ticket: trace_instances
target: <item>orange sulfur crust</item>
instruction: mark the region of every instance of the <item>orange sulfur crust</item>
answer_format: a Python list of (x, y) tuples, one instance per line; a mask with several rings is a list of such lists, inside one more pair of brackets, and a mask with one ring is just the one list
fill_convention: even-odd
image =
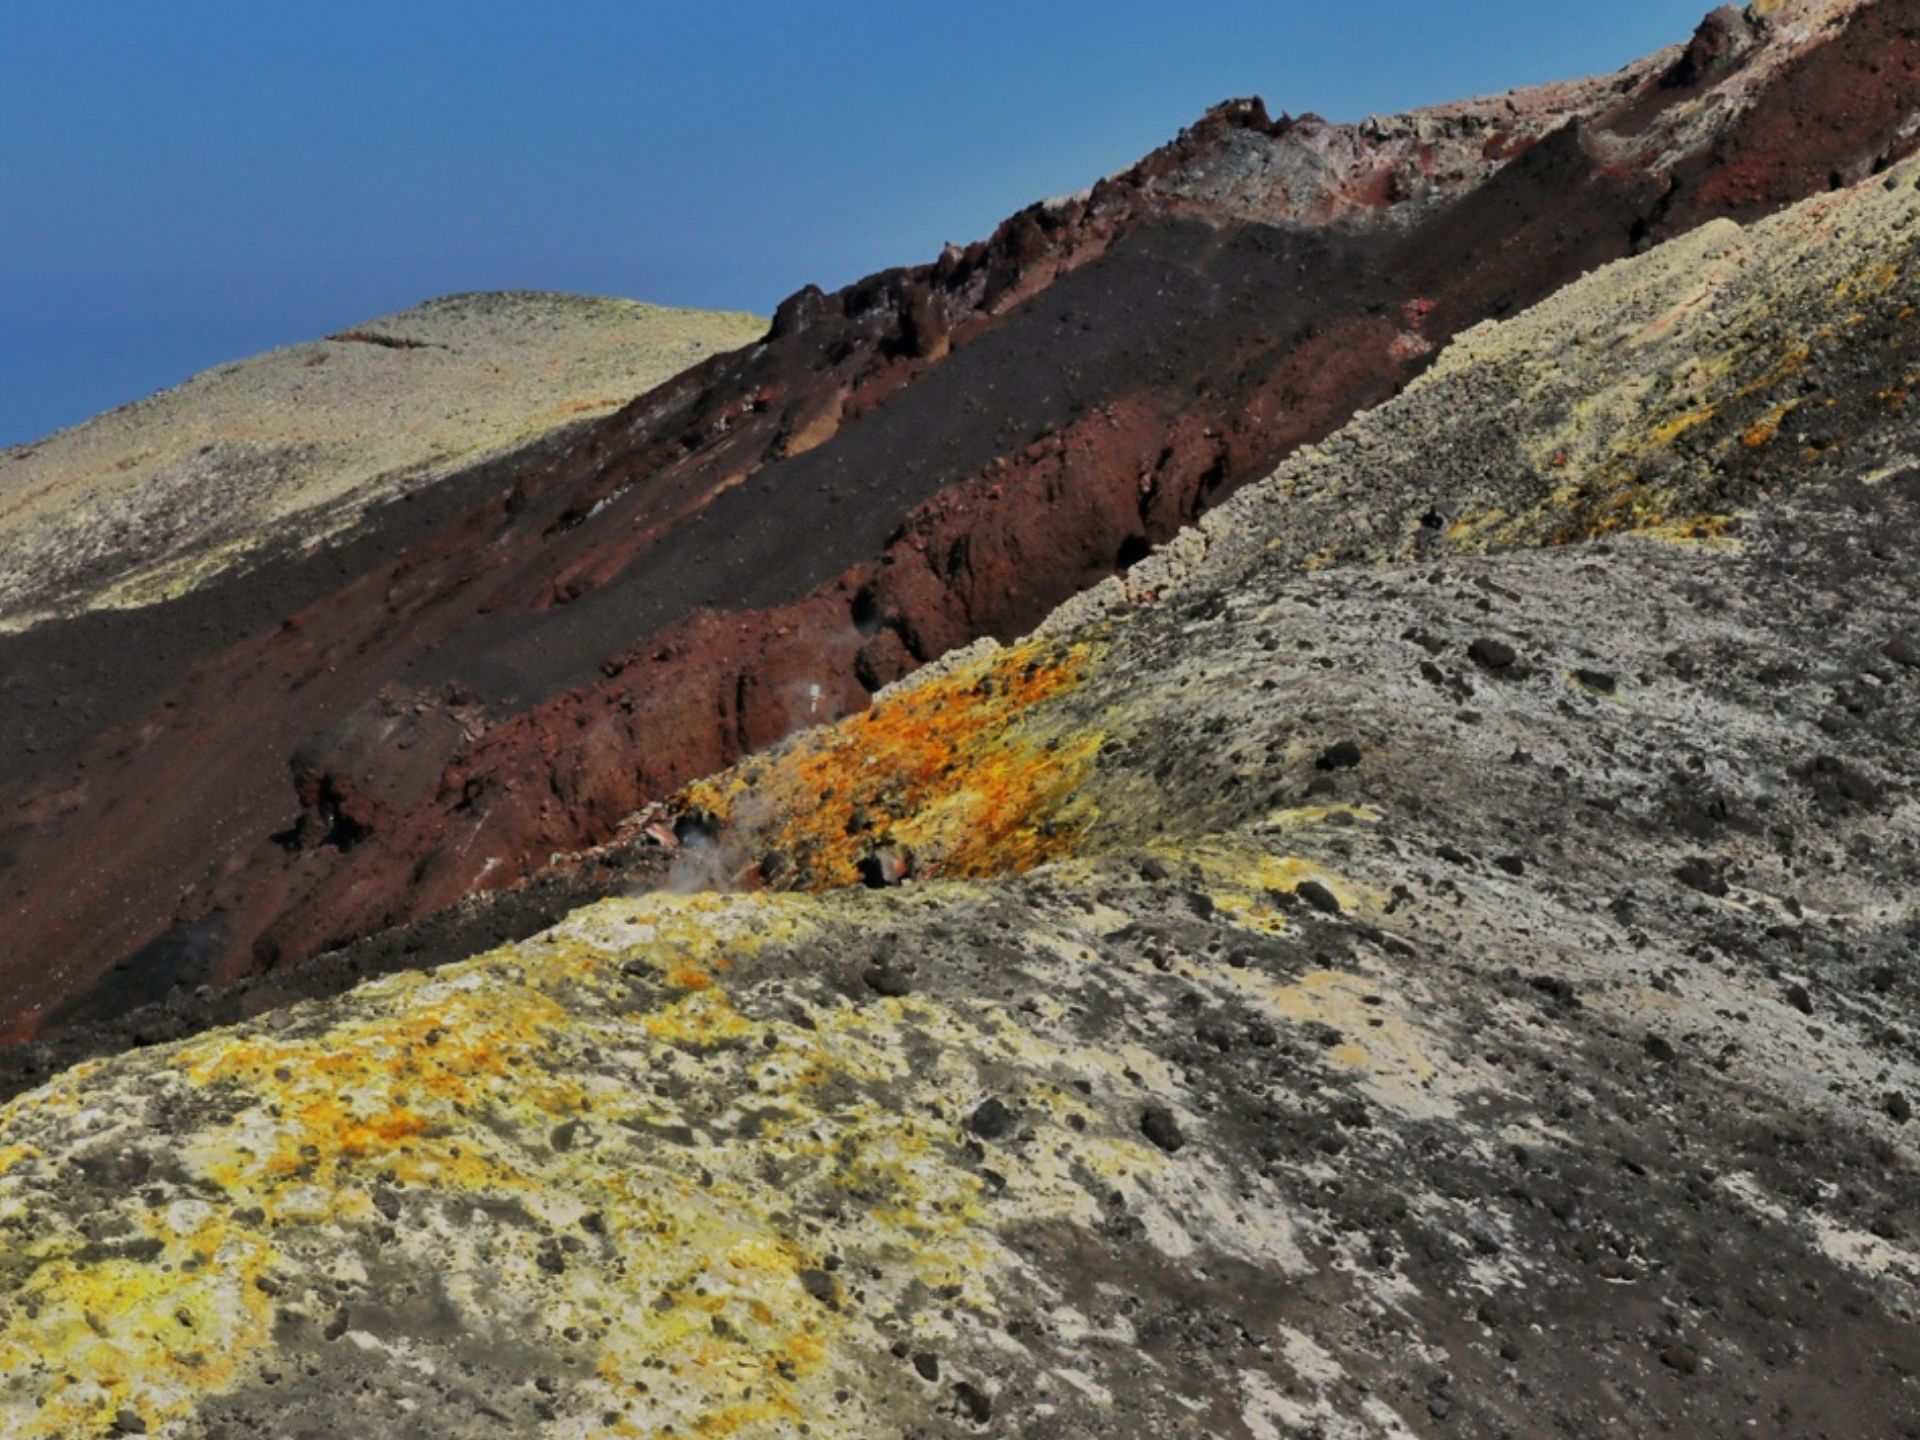
[(1083, 732), (1063, 736), (1041, 733), (1030, 712), (1076, 687), (1090, 661), (1090, 647), (1030, 643), (996, 652), (990, 659), (911, 687), (832, 727), (809, 733), (769, 759), (689, 788), (684, 803), (717, 819), (738, 840), (750, 833), (758, 854), (778, 852), (796, 868), (792, 875), (771, 864), (770, 882), (818, 888), (857, 882), (860, 862), (879, 845), (901, 845), (912, 851), (916, 870), (960, 877), (1021, 872), (1070, 852), (1086, 817), (1066, 813), (1103, 737)]

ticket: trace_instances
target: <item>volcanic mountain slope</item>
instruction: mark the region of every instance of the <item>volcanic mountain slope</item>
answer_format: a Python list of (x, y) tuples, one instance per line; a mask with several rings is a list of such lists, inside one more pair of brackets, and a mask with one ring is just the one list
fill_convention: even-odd
[(1920, 27), (1905, 4), (1801, 0), (1715, 13), (1693, 41), (1610, 78), (1347, 127), (1268, 117), (1256, 102), (1224, 106), (1163, 151), (1078, 198), (1022, 212), (985, 242), (827, 296), (805, 290), (781, 307), (765, 344), (696, 367), (542, 462), (480, 470), (436, 485), (425, 502), (382, 507), (342, 541), (138, 612), (58, 621), (0, 643), (7, 692), (0, 757), (15, 796), (0, 833), (9, 944), (0, 991), (15, 1036), (56, 1029), (203, 983), (279, 966), (538, 878), (560, 857), (603, 845), (642, 806), (809, 721), (862, 708), (873, 690), (980, 634), (1010, 638), (1352, 413), (1397, 391), (1458, 329), (1535, 301), (1584, 270), (1723, 214), (1746, 218), (1885, 166), (1915, 146)]
[(1467, 333), (1415, 384), (1006, 649), (983, 644), (684, 794), (684, 858), (831, 888), (883, 853), (911, 871), (906, 887), (609, 898), (529, 943), (74, 1071), (0, 1111), (1, 1407), (11, 1434), (482, 1436), (1286, 1436), (1920, 1436), (1920, 1024), (1920, 657), (1914, 547), (1920, 540), (1920, 162), (1745, 229), (1722, 221), (1577, 283), (1523, 317)]
[(16, 629), (54, 614), (143, 604), (177, 595), (265, 549), (311, 545), (346, 530), (370, 506), (607, 413), (716, 352), (757, 341), (766, 323), (752, 316), (672, 309), (622, 300), (520, 292), (453, 296), (202, 374), (175, 388), (35, 443), (0, 452), (0, 627)]

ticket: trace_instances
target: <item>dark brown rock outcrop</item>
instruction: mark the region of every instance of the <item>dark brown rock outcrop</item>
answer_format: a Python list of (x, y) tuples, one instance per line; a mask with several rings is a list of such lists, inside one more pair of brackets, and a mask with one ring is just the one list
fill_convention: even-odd
[(1586, 270), (1721, 215), (1750, 219), (1913, 149), (1920, 25), (1903, 5), (1755, 7), (1750, 45), (1731, 21), (1710, 21), (1702, 39), (1608, 79), (1353, 126), (1270, 116), (1257, 101), (1227, 104), (1128, 173), (1013, 217), (987, 240), (828, 294), (808, 288), (782, 306), (765, 341), (706, 363), (638, 400), (572, 445), (392, 504), (335, 547), (271, 562), (169, 606), (50, 625), (0, 642), (9, 807), (0, 819), (0, 894), (9, 920), (0, 1002), (14, 1038), (116, 1013), (132, 1001), (278, 967), (527, 881), (612, 838), (645, 803), (809, 722), (863, 707), (871, 691), (967, 639), (1020, 634), (1066, 597), (1130, 562), (1288, 453), (1400, 389), (1451, 334), (1530, 304)]

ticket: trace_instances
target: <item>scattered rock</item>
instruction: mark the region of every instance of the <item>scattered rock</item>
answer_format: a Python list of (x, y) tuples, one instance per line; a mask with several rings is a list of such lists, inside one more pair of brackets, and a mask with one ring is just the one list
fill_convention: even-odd
[(1673, 1342), (1662, 1347), (1659, 1353), (1660, 1362), (1668, 1368), (1685, 1375), (1697, 1374), (1701, 1365), (1701, 1356), (1693, 1346), (1678, 1342)]
[(1332, 745), (1322, 752), (1315, 762), (1316, 768), (1323, 771), (1355, 768), (1363, 762), (1363, 753), (1359, 745), (1349, 739)]
[(1714, 898), (1721, 898), (1730, 894), (1730, 888), (1716, 864), (1705, 857), (1695, 856), (1688, 858), (1673, 871), (1674, 877), (1687, 887)]
[(880, 846), (866, 855), (858, 862), (858, 869), (863, 882), (870, 888), (886, 888), (900, 884), (911, 876), (913, 865), (911, 852), (901, 845)]
[(1819, 755), (1800, 771), (1801, 778), (1813, 789), (1818, 800), (1829, 810), (1843, 809), (1849, 805), (1875, 809), (1884, 801), (1884, 793), (1878, 784), (1839, 758), (1831, 755)]
[(991, 1418), (993, 1407), (989, 1397), (970, 1383), (962, 1381), (955, 1384), (953, 1392), (967, 1417), (976, 1425), (986, 1425)]
[(1143, 1112), (1140, 1123), (1141, 1132), (1153, 1143), (1165, 1152), (1173, 1153), (1181, 1149), (1185, 1142), (1184, 1136), (1172, 1112), (1165, 1105), (1151, 1104)]
[(1331, 890), (1319, 881), (1310, 879), (1302, 882), (1296, 887), (1294, 892), (1297, 896), (1315, 909), (1327, 914), (1339, 914), (1342, 910), (1341, 903)]
[(1724, 71), (1730, 62), (1753, 45), (1759, 26), (1766, 22), (1755, 17), (1757, 7), (1740, 8), (1730, 4), (1720, 6), (1706, 15), (1680, 57), (1662, 78), (1663, 87), (1681, 89), (1696, 86)]
[(1883, 647), (1883, 655), (1896, 663), (1909, 668), (1920, 668), (1920, 647), (1904, 636), (1896, 636)]
[(1492, 637), (1479, 637), (1468, 646), (1469, 657), (1484, 669), (1495, 672), (1505, 671), (1513, 667), (1518, 657), (1516, 651), (1504, 642)]
[(1235, 1038), (1233, 1027), (1218, 1018), (1209, 1018), (1196, 1027), (1196, 1037), (1223, 1054), (1230, 1052), (1234, 1048)]
[(966, 1126), (975, 1135), (985, 1139), (999, 1139), (1008, 1133), (1016, 1122), (1017, 1116), (996, 1097), (990, 1097), (979, 1105), (967, 1119)]
[(837, 1287), (832, 1275), (822, 1268), (806, 1267), (798, 1271), (798, 1281), (807, 1294), (823, 1305), (837, 1308)]
[(1558, 1003), (1572, 1007), (1578, 1007), (1581, 1003), (1573, 985), (1563, 977), (1551, 975), (1534, 975), (1528, 980), (1531, 987), (1545, 994)]
[(886, 997), (900, 997), (909, 994), (912, 989), (912, 978), (909, 969), (892, 961), (884, 961), (868, 966), (861, 977), (868, 988), (877, 994)]

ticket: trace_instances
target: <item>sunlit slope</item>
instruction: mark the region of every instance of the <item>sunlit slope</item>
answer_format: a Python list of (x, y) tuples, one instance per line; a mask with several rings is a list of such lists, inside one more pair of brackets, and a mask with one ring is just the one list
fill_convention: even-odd
[(344, 528), (367, 506), (623, 404), (714, 353), (751, 343), (765, 323), (749, 315), (664, 308), (631, 301), (531, 292), (450, 296), (313, 341), (218, 367), (173, 388), (27, 446), (0, 452), (0, 626), (17, 626), (48, 614), (147, 603), (189, 590), (268, 542), (306, 543)]

